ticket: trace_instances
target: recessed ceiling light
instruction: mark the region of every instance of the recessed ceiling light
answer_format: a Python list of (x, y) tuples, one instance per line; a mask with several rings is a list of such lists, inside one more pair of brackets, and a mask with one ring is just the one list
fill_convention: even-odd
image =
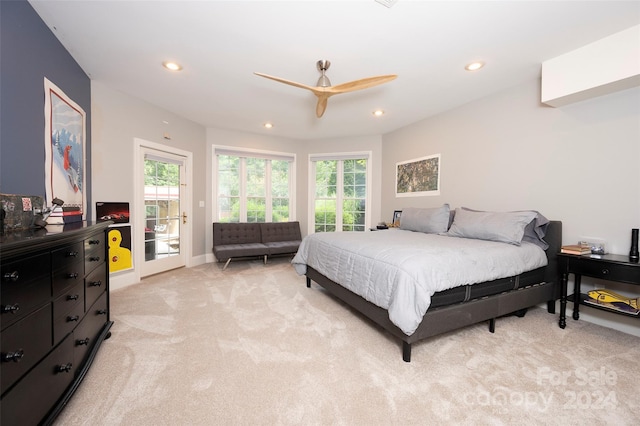
[(384, 115), (385, 112), (382, 110), (375, 110), (374, 112), (373, 110), (373, 115), (377, 117), (379, 117), (383, 115)]
[(177, 63), (169, 61), (165, 61), (162, 65), (169, 70), (174, 71), (178, 71), (182, 70), (182, 66)]
[(263, 125), (266, 129), (269, 129), (273, 128), (273, 124), (269, 122), (268, 122)]
[(484, 66), (484, 63), (482, 62), (472, 62), (465, 66), (465, 70), (470, 71), (474, 71), (478, 70)]

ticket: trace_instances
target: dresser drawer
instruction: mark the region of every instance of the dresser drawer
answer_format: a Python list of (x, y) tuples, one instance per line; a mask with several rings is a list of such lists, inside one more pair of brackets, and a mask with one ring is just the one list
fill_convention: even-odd
[(54, 317), (53, 330), (54, 344), (61, 340), (75, 328), (77, 327), (84, 317), (84, 306), (81, 300), (80, 303), (76, 303), (70, 310), (57, 317)]
[(0, 361), (0, 379), (2, 394), (6, 391), (11, 385), (34, 365), (45, 356), (52, 346), (52, 315), (51, 304), (48, 303), (42, 307), (1, 332)]
[(106, 252), (105, 243), (106, 242), (104, 233), (101, 233), (85, 240), (84, 245), (85, 273), (89, 273), (90, 272), (101, 263), (105, 261)]
[(85, 278), (85, 305), (88, 309), (105, 291), (107, 286), (106, 263), (102, 263), (101, 265)]
[(84, 304), (84, 282), (80, 281), (74, 286), (67, 289), (53, 301), (53, 313), (55, 319), (68, 312), (77, 304)]
[(623, 264), (607, 263), (590, 260), (580, 259), (571, 259), (570, 269), (578, 268), (580, 274), (596, 278), (620, 282), (637, 283), (640, 270), (638, 267), (627, 266)]
[(1, 419), (0, 424), (5, 425), (35, 425), (40, 423), (72, 382), (74, 378), (76, 367), (73, 362), (73, 336), (69, 336), (18, 383), (11, 391), (4, 395), (0, 403)]
[(51, 269), (50, 252), (37, 255), (12, 262), (3, 263), (1, 268), (2, 280), (0, 284), (0, 329), (3, 329), (11, 324), (16, 322), (31, 312), (33, 308), (40, 305), (51, 297), (51, 281), (50, 277)]
[(105, 292), (93, 305), (87, 309), (87, 312), (81, 324), (74, 330), (75, 348), (74, 359), (77, 364), (84, 361), (90, 349), (94, 346), (98, 336), (106, 324), (108, 319), (107, 300), (107, 293)]
[(52, 280), (53, 296), (58, 297), (64, 290), (82, 280), (84, 276), (84, 265), (83, 242), (80, 242), (52, 251)]

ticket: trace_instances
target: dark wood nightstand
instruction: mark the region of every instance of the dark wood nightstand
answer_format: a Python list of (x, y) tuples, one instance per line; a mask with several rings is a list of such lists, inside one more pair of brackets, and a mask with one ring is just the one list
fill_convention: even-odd
[[(559, 268), (561, 275), (561, 284), (563, 288), (562, 293), (564, 297), (567, 293), (568, 274), (574, 273), (575, 283), (573, 298), (573, 320), (579, 320), (579, 308), (580, 304), (624, 315), (630, 316), (630, 315), (592, 304), (588, 304), (584, 301), (588, 296), (580, 292), (581, 279), (582, 275), (617, 282), (632, 284), (640, 286), (640, 263), (633, 263), (629, 261), (629, 256), (612, 254), (602, 255), (582, 255), (558, 254)], [(561, 318), (560, 327), (564, 329), (563, 322), (563, 318)]]

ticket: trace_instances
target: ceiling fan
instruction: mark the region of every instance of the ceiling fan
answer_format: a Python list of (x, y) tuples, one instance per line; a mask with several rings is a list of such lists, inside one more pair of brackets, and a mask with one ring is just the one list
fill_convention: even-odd
[(281, 78), (268, 75), (256, 72), (254, 74), (283, 83), (293, 86), (309, 90), (315, 94), (318, 99), (316, 110), (316, 114), (318, 118), (322, 117), (326, 109), (328, 98), (334, 95), (345, 93), (368, 88), (394, 80), (398, 75), (385, 75), (365, 78), (332, 86), (330, 81), (326, 74), (327, 69), (330, 67), (330, 61), (326, 60), (318, 60), (317, 67), (321, 74), (316, 86), (310, 86)]

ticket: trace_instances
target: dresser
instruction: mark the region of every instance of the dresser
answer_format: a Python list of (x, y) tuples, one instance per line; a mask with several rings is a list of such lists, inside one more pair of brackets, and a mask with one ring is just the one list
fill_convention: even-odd
[(71, 224), (49, 226), (45, 229), (12, 232), (0, 237), (0, 385), (1, 389), (0, 410), (0, 423), (4, 426), (50, 424), (70, 399), (89, 369), (102, 342), (110, 336), (109, 290), (107, 233), (109, 222), (97, 223), (78, 222)]

